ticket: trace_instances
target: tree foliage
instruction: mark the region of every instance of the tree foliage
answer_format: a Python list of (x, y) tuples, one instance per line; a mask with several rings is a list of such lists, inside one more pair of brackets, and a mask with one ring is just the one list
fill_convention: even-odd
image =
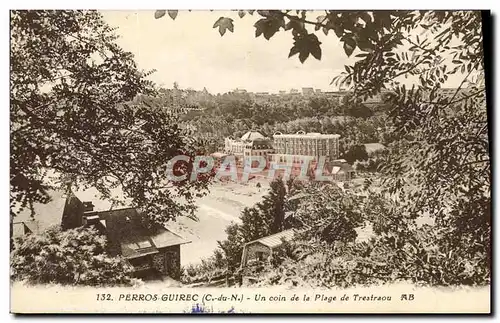
[(285, 203), (287, 195), (287, 190), (284, 182), (280, 177), (271, 182), (269, 193), (265, 196), (263, 201), (258, 203), (253, 207), (244, 209), (240, 215), (241, 223), (231, 223), (226, 229), (227, 239), (218, 242), (219, 247), (210, 258), (203, 260), (200, 265), (187, 268), (184, 280), (189, 281), (209, 281), (215, 277), (220, 277), (221, 273), (229, 277), (235, 275), (240, 267), (243, 248), (246, 243), (284, 230), (286, 222), (284, 217), (286, 207)]
[(117, 285), (121, 284), (128, 285), (132, 284), (132, 268), (125, 259), (112, 257), (106, 253), (106, 238), (102, 236), (94, 229), (80, 228), (62, 231), (58, 228), (52, 228), (39, 235), (30, 235), (20, 238), (16, 247), (11, 256), (11, 277), (15, 280), (25, 280), (31, 283), (48, 283), (101, 286), (106, 285)]
[[(382, 166), (385, 180), (381, 188), (385, 199), (397, 202), (377, 222), (379, 240), (373, 241), (364, 247), (367, 255), (377, 244), (383, 246), (385, 255), (393, 255), (387, 275), (394, 277), (405, 277), (434, 284), (484, 284), (489, 282), (489, 271), (491, 260), (491, 181), (484, 73), (483, 29), (481, 12), (477, 11), (326, 11), (322, 13), (303, 10), (258, 10), (259, 18), (255, 25), (256, 35), (271, 39), (277, 32), (291, 32), (294, 39), (289, 56), (296, 55), (302, 63), (313, 51), (317, 60), (321, 58), (317, 48), (322, 46), (313, 34), (321, 32), (339, 39), (347, 56), (354, 57), (354, 63), (345, 67), (345, 71), (333, 79), (332, 84), (345, 88), (353, 94), (349, 101), (355, 105), (387, 89), (385, 108), (389, 114), (390, 124), (387, 128), (392, 134), (388, 156)], [(414, 222), (425, 214), (433, 219), (436, 224), (425, 228), (416, 228)], [(443, 88), (452, 77), (463, 81), (451, 92)], [(406, 87), (407, 82), (414, 85), (410, 88)], [(328, 254), (328, 249), (324, 249), (322, 254)]]
[[(171, 183), (167, 182), (168, 161), (174, 156), (181, 154), (192, 156), (198, 151), (198, 145), (189, 134), (178, 126), (178, 120), (161, 106), (136, 98), (139, 93), (155, 95), (153, 84), (147, 80), (148, 72), (138, 70), (131, 54), (120, 48), (116, 42), (117, 37), (97, 11), (64, 11), (31, 10), (11, 12), (11, 66), (10, 89), (11, 143), (11, 209), (14, 213), (27, 206), (33, 210), (33, 202), (48, 202), (46, 188), (70, 181), (77, 188), (96, 187), (104, 198), (112, 198), (111, 190), (119, 187), (134, 205), (143, 209), (152, 222), (162, 223), (182, 214), (192, 214), (194, 193), (203, 194), (207, 181)], [(191, 166), (176, 164), (178, 173), (188, 173)], [(185, 198), (187, 203), (178, 202), (177, 197)]]
[(344, 153), (343, 158), (348, 162), (352, 164), (356, 161), (361, 161), (366, 160), (368, 159), (368, 155), (366, 151), (366, 149), (364, 145), (355, 145), (351, 147), (350, 148), (350, 149)]

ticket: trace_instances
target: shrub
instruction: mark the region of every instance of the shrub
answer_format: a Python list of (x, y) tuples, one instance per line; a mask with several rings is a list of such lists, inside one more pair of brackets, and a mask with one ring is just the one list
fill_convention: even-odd
[(202, 259), (200, 264), (191, 264), (184, 267), (182, 271), (181, 282), (185, 284), (192, 284), (202, 282), (206, 282), (210, 283), (214, 280), (222, 279), (226, 276), (228, 272), (226, 263), (220, 250), (216, 250), (212, 256), (206, 259)]
[(132, 268), (125, 260), (119, 257), (112, 257), (106, 253), (106, 238), (98, 233), (94, 228), (79, 228), (63, 231), (58, 228), (52, 228), (38, 235), (30, 235), (18, 239), (17, 244), (11, 256), (11, 275), (13, 280), (25, 280), (31, 283), (50, 283), (92, 285), (111, 285), (120, 284), (131, 285), (133, 282), (131, 278)]

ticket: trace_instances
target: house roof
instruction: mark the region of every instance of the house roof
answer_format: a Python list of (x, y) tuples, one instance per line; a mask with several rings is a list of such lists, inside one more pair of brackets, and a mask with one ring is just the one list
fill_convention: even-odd
[(325, 167), (329, 174), (333, 175), (341, 173), (355, 172), (353, 168), (349, 163), (345, 162), (338, 162), (334, 161), (326, 164)]
[(100, 210), (104, 209), (109, 209), (110, 203), (96, 199), (96, 192), (89, 190), (81, 192), (67, 194), (60, 191), (53, 191), (49, 193), (51, 200), (48, 204), (35, 203), (35, 216), (38, 221), (33, 221), (30, 215), (30, 211), (26, 209), (22, 211), (14, 218), (16, 222), (13, 228), (13, 235), (16, 236), (24, 235), (27, 230), (37, 233), (46, 229), (54, 225), (60, 225), (64, 214), (68, 215), (76, 213), (81, 217), (84, 213), (82, 200), (78, 198), (83, 196), (84, 200), (92, 200), (96, 205), (95, 212), (89, 213), (85, 213), (85, 215), (98, 215), (100, 224), (105, 228), (110, 242), (114, 247), (114, 251), (121, 254), (125, 257), (132, 258), (152, 253), (157, 253), (158, 249), (174, 245), (190, 243), (178, 235), (164, 228), (160, 228), (156, 231), (147, 230), (139, 224), (141, 216), (139, 212), (134, 208), (126, 208), (103, 211)]
[[(50, 197), (50, 201), (47, 203), (39, 203), (35, 202), (33, 207), (35, 211), (34, 217), (37, 221), (37, 228), (35, 232), (43, 231), (55, 225), (61, 225), (62, 219), (68, 194), (63, 190), (57, 190), (53, 189), (46, 192)], [(94, 210), (107, 210), (111, 207), (112, 203), (104, 199), (100, 199), (98, 191), (94, 188), (75, 191), (74, 194), (82, 201), (93, 201), (94, 205), (95, 205)], [(27, 223), (34, 219), (31, 216), (31, 211), (29, 208), (25, 208), (21, 211), (13, 210), (16, 214), (14, 218), (14, 222), (23, 222)], [(118, 188), (112, 192), (113, 196), (121, 197), (121, 193)], [(126, 203), (129, 200), (124, 199)]]
[(265, 237), (246, 243), (246, 245), (252, 244), (255, 243), (260, 243), (272, 249), (277, 247), (281, 245), (282, 244), (282, 240), (288, 241), (292, 239), (296, 231), (292, 229), (288, 229), (278, 233)]
[[(49, 191), (48, 193), (51, 198), (50, 202), (45, 204), (41, 203), (34, 203), (35, 216), (34, 216), (37, 221), (37, 228), (32, 232), (38, 233), (38, 230), (44, 230), (54, 225), (60, 225), (65, 204), (66, 200), (66, 195), (59, 191)], [(17, 222), (21, 222), (30, 223), (33, 219), (31, 216), (31, 211), (28, 207), (16, 213), (16, 215), (13, 219)]]
[(187, 240), (186, 240), (180, 236), (169, 230), (162, 228), (160, 228), (155, 234), (151, 235), (151, 238), (153, 242), (157, 248), (162, 248), (175, 245), (185, 244), (191, 242)]
[(265, 137), (260, 133), (256, 131), (248, 131), (248, 132), (244, 134), (241, 138), (241, 140), (246, 141), (252, 141), (258, 139), (264, 139)]
[(145, 228), (141, 223), (141, 214), (134, 208), (119, 209), (101, 212), (97, 212), (101, 221), (104, 221), (108, 236), (112, 243), (120, 247), (121, 255), (127, 258), (133, 258), (151, 254), (158, 253), (158, 249), (175, 245), (185, 244), (191, 242), (184, 239), (171, 231), (161, 227), (153, 231)]

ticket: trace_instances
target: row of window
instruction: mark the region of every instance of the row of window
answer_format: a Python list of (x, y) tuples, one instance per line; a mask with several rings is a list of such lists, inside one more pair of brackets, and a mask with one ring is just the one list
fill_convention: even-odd
[(267, 156), (268, 152), (266, 151), (253, 151), (249, 153), (245, 152), (244, 156)]

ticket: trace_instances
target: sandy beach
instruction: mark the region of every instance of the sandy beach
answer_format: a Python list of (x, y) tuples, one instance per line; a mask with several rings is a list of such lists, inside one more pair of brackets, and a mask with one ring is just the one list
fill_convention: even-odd
[(197, 212), (198, 222), (186, 217), (180, 217), (174, 222), (167, 224), (167, 227), (191, 242), (181, 246), (181, 265), (185, 265), (199, 263), (202, 258), (210, 257), (218, 245), (216, 241), (226, 239), (225, 229), (232, 222), (238, 223), (241, 211), (246, 207), (250, 207), (261, 201), (263, 197), (267, 192), (270, 184), (265, 180), (261, 180), (261, 189), (257, 187), (255, 179), (245, 183), (214, 183), (210, 188), (210, 193), (196, 202), (198, 208)]

